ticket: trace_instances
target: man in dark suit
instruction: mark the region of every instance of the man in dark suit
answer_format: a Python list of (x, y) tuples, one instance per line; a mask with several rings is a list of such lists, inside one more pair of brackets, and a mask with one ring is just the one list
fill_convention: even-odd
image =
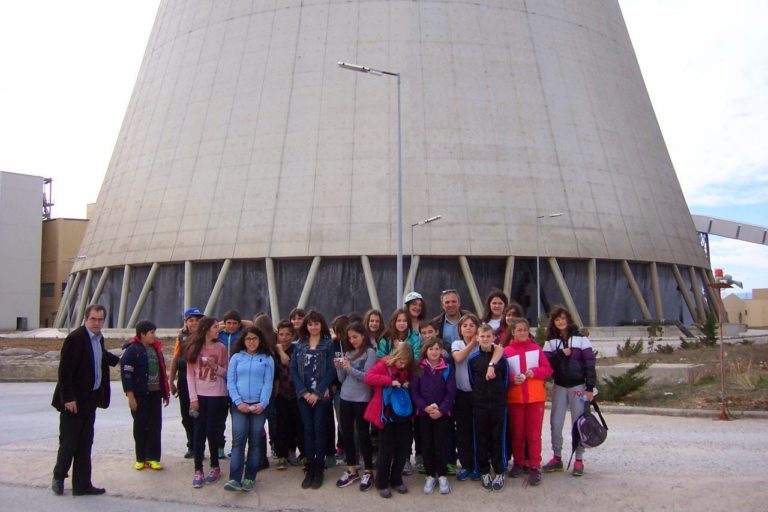
[(58, 380), (51, 405), (60, 412), (59, 445), (56, 464), (53, 471), (52, 490), (57, 495), (63, 494), (63, 484), (71, 465), (73, 470), (72, 481), (73, 495), (96, 495), (105, 493), (105, 489), (94, 487), (91, 481), (91, 450), (94, 434), (95, 411), (97, 407), (108, 408), (110, 397), (109, 366), (117, 366), (119, 357), (105, 350), (103, 337), (101, 333), (107, 312), (103, 306), (94, 304), (86, 308), (84, 325), (71, 332), (66, 338), (62, 347), (58, 372)]

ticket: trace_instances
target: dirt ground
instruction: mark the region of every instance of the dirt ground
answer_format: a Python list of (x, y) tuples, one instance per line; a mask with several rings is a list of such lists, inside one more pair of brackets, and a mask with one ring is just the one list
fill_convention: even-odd
[[(719, 376), (720, 346), (684, 350), (679, 348), (670, 354), (646, 353), (626, 358), (617, 357), (600, 359), (599, 364), (614, 364), (647, 361), (653, 363), (711, 363), (717, 370), (718, 376), (706, 378), (694, 385), (647, 386), (623, 400), (623, 404), (628, 405), (693, 409), (719, 409), (721, 402), (721, 390)], [(768, 411), (768, 344), (725, 344), (726, 377), (726, 391), (729, 407), (732, 411), (751, 410)]]

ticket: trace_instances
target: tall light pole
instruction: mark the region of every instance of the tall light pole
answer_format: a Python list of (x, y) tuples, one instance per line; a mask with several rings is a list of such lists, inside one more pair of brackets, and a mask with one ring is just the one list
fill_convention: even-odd
[(411, 228), (410, 233), (411, 237), (410, 244), (411, 254), (410, 261), (413, 266), (414, 252), (414, 228), (417, 226), (425, 225), (436, 221), (441, 219), (442, 217), (440, 214), (435, 216), (431, 217), (415, 223), (411, 224)]
[(380, 70), (354, 64), (339, 61), (337, 64), (340, 68), (379, 76), (383, 75), (396, 77), (397, 85), (397, 261), (396, 304), (398, 308), (403, 306), (403, 230), (402, 207), (402, 182), (401, 133), (401, 79), (399, 73), (384, 70)]
[(537, 326), (541, 316), (541, 302), (540, 293), (541, 289), (540, 280), (540, 221), (544, 218), (553, 218), (562, 216), (564, 213), (553, 213), (549, 214), (536, 216), (536, 281), (537, 303), (537, 320), (536, 318)]

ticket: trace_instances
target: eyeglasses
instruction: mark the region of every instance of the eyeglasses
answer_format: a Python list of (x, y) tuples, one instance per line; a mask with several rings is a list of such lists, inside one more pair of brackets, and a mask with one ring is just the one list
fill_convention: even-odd
[(256, 336), (246, 336), (245, 339), (245, 341), (257, 341), (260, 339)]
[(441, 297), (443, 297), (445, 295), (453, 293), (458, 295), (458, 291), (455, 289), (446, 289), (441, 292)]

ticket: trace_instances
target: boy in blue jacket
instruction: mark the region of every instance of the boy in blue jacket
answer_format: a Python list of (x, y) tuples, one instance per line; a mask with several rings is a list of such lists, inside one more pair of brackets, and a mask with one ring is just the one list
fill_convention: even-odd
[(161, 342), (155, 336), (156, 326), (150, 321), (142, 320), (136, 324), (136, 336), (131, 339), (120, 360), (122, 384), (133, 419), (133, 431), (136, 459), (134, 467), (137, 471), (148, 467), (155, 470), (162, 470), (160, 462), (161, 455), (162, 403), (168, 407), (170, 392)]

